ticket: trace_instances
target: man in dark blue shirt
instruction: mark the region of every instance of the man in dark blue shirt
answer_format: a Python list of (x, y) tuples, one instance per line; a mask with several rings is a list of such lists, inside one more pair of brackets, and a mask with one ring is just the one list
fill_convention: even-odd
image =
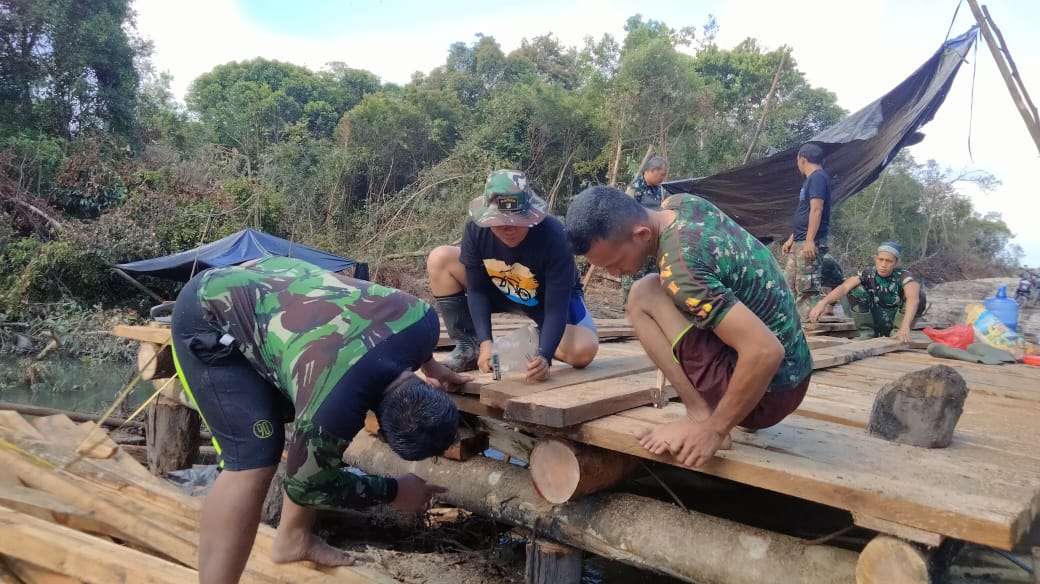
[(783, 245), (782, 250), (787, 257), (786, 276), (795, 295), (800, 316), (804, 321), (820, 295), (821, 259), (828, 249), (828, 240), (831, 203), (832, 179), (823, 167), (824, 151), (818, 144), (806, 143), (799, 150), (797, 156), (797, 166), (800, 173), (806, 178), (800, 191), (798, 205), (795, 212), (793, 233)]
[(546, 203), (533, 191), (523, 171), (499, 170), (488, 176), (483, 196), (472, 200), (461, 246), (442, 246), (434, 249), (426, 262), (432, 290), (449, 334), (456, 343), (454, 352), (443, 364), (456, 372), (478, 368), (485, 373), (491, 371), (492, 345), (491, 314), (495, 312), (518, 313), (530, 317), (539, 327), (538, 353), (528, 359), (527, 380), (547, 380), (553, 357), (576, 367), (586, 367), (598, 352), (598, 334), (584, 303), (581, 285), (573, 254), (560, 221), (548, 214)]

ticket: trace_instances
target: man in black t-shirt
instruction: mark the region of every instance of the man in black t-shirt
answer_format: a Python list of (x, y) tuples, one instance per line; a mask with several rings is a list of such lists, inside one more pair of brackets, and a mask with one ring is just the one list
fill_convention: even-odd
[(598, 352), (598, 333), (583, 301), (582, 288), (574, 258), (560, 221), (548, 214), (546, 203), (533, 191), (523, 171), (497, 170), (488, 177), (483, 196), (472, 200), (461, 246), (442, 246), (434, 249), (426, 262), (432, 290), (449, 334), (457, 343), (451, 357), (442, 363), (452, 370), (463, 371), (478, 368), (485, 373), (491, 371), (492, 345), (491, 314), (496, 312), (517, 313), (530, 317), (539, 327), (539, 343), (537, 354), (528, 357), (527, 380), (547, 380), (553, 357), (578, 368), (588, 366)]
[(818, 144), (806, 143), (799, 150), (797, 156), (797, 168), (806, 179), (800, 191), (799, 200), (794, 217), (793, 232), (781, 249), (787, 257), (786, 276), (795, 296), (801, 318), (805, 320), (820, 294), (821, 266), (820, 258), (827, 252), (831, 203), (832, 179), (823, 167), (824, 151)]

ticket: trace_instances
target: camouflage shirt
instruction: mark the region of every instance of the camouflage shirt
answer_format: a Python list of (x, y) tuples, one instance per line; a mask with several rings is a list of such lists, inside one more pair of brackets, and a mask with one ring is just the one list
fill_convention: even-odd
[[(257, 372), (287, 396), (295, 406), (296, 415), (289, 443), (285, 485), (287, 494), (298, 504), (320, 507), (354, 507), (386, 501), (396, 496), (396, 483), (391, 479), (358, 476), (347, 471), (340, 456), (363, 423), (354, 417), (337, 427), (318, 427), (312, 420), (341, 378), (375, 345), (422, 319), (431, 308), (421, 300), (397, 290), (336, 274), (300, 260), (271, 256), (246, 267), (217, 268), (205, 273), (199, 291), (200, 300), (216, 327), (234, 338), (236, 345)], [(373, 374), (364, 387), (351, 387), (362, 403), (370, 403), (371, 393), (377, 397), (391, 380)]]
[(634, 198), (643, 205), (650, 208), (659, 209), (662, 204), (664, 190), (660, 185), (654, 186), (648, 185), (641, 174), (626, 188), (626, 193)]
[(883, 309), (899, 308), (905, 304), (905, 286), (914, 280), (910, 272), (897, 266), (889, 277), (883, 277), (878, 274), (876, 268), (872, 267), (864, 270), (860, 274), (860, 284), (871, 295), (874, 305)]
[(660, 234), (658, 255), (661, 283), (693, 326), (709, 330), (715, 328), (737, 302), (743, 303), (775, 334), (785, 349), (785, 356), (769, 385), (768, 391), (782, 391), (796, 387), (812, 370), (812, 360), (808, 344), (802, 330), (793, 296), (781, 270), (769, 250), (754, 237), (708, 201), (692, 195), (675, 195), (665, 202), (664, 209), (676, 211), (676, 220)]

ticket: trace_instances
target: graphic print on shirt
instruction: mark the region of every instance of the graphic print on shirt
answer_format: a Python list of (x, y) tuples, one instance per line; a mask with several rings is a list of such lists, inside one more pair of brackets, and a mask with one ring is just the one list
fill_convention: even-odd
[(498, 259), (484, 259), (483, 263), (493, 285), (512, 301), (525, 306), (534, 306), (538, 304), (537, 295), (539, 283), (529, 268), (520, 263), (508, 264)]

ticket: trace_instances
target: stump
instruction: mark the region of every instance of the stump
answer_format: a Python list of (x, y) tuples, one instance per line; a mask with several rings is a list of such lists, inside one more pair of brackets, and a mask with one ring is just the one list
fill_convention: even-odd
[(962, 412), (968, 389), (962, 377), (952, 368), (944, 364), (909, 373), (883, 387), (876, 396), (867, 428), (869, 434), (892, 441), (928, 448), (941, 448), (949, 445), (956, 425)]
[(137, 364), (143, 380), (148, 380), (173, 377), (177, 374), (170, 345), (162, 345), (150, 342), (140, 342), (137, 356)]
[(146, 419), (146, 439), (149, 467), (152, 473), (158, 476), (164, 476), (167, 472), (191, 467), (199, 451), (201, 419), (199, 413), (161, 394), (148, 408)]
[(583, 566), (583, 554), (581, 550), (551, 542), (532, 539), (526, 546), (525, 584), (580, 584)]
[(537, 492), (550, 503), (563, 503), (610, 486), (622, 479), (636, 464), (632, 457), (619, 453), (555, 439), (547, 439), (537, 443), (531, 453), (530, 466), (531, 481)]

